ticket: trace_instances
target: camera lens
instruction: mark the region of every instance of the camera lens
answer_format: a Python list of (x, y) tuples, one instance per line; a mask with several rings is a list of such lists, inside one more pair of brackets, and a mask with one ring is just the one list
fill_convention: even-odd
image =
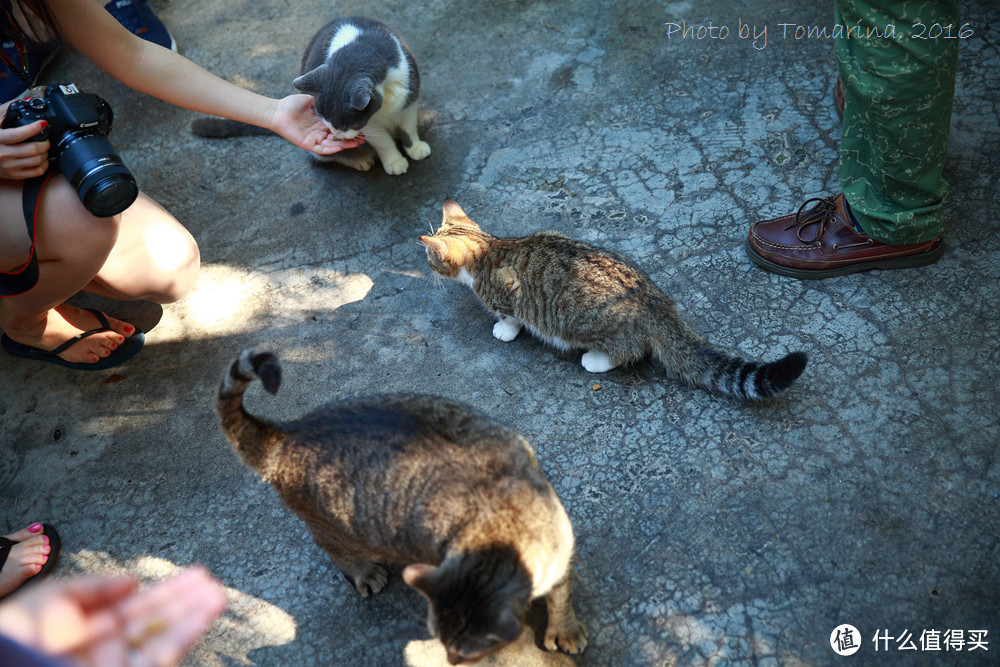
[(85, 207), (96, 217), (110, 217), (123, 211), (134, 202), (138, 194), (138, 188), (134, 178), (110, 144), (106, 136), (94, 133), (75, 133), (67, 132), (58, 146), (60, 169), (76, 190)]
[(104, 171), (99, 179), (84, 180), (81, 184), (79, 195), (86, 208), (94, 215), (98, 217), (109, 217), (117, 214), (128, 208), (137, 199), (138, 191), (136, 183), (129, 172), (122, 165), (121, 169), (125, 173), (112, 173)]

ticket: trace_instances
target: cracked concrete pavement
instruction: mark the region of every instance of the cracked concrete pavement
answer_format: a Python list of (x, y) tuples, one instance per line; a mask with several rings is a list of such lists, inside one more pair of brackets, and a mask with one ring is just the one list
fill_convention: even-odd
[[(187, 659), (189, 665), (433, 665), (442, 659), (426, 632), (424, 601), (397, 579), (367, 602), (354, 592), (272, 491), (239, 464), (216, 427), (212, 396), (220, 375), (239, 350), (250, 345), (277, 351), (285, 364), (285, 384), (275, 398), (251, 389), (246, 402), (257, 413), (283, 419), (338, 397), (397, 391), (433, 393), (465, 401), (527, 435), (574, 523), (578, 544), (576, 608), (592, 635), (587, 652), (573, 659), (540, 653), (529, 637), (496, 657), (496, 665), (839, 665), (828, 640), (835, 627), (848, 622), (861, 630), (863, 664), (995, 665), (1000, 646), (1000, 339), (996, 182), (1000, 174), (1000, 47), (995, 3), (963, 2), (963, 18), (975, 34), (963, 40), (946, 176), (951, 185), (945, 256), (932, 267), (804, 282), (766, 273), (748, 262), (741, 246), (751, 221), (791, 211), (807, 198), (836, 190), (839, 125), (830, 96), (836, 74), (831, 40), (780, 38), (780, 24), (831, 25), (831, 4), (627, 1), (368, 2), (152, 0), (186, 56), (231, 81), (274, 97), (287, 94), (310, 33), (333, 15), (364, 14), (388, 21), (405, 37), (423, 70), (421, 131), (434, 153), (400, 177), (313, 166), (303, 152), (273, 136), (209, 142), (187, 133), (193, 114), (128, 90), (77, 57), (62, 56), (47, 75), (104, 95), (115, 109), (114, 143), (142, 186), (190, 229), (202, 247), (203, 273), (191, 296), (162, 310), (114, 306), (154, 325), (141, 355), (119, 368), (91, 375), (0, 356), (0, 529), (46, 520), (59, 526), (65, 550), (55, 576), (130, 571), (152, 580), (193, 562), (206, 564), (227, 587), (231, 609)], [(592, 377), (569, 355), (523, 335), (507, 345), (491, 337), (492, 320), (464, 286), (435, 280), (415, 239), (439, 219), (447, 195), (494, 235), (513, 236), (549, 228), (630, 256), (675, 299), (690, 324), (719, 346), (768, 361), (798, 349), (810, 354), (808, 370), (788, 395), (761, 406), (743, 405), (678, 385), (647, 363)], [(904, 634), (986, 630), (989, 651), (901, 651)], [(727, 40), (668, 38), (665, 22), (729, 27)], [(770, 29), (767, 44), (737, 35), (740, 22)], [(876, 631), (894, 637), (875, 652)]]

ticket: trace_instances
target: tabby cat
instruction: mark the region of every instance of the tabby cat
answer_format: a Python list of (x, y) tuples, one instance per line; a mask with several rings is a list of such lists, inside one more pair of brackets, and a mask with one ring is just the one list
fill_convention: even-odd
[(479, 228), (453, 200), (444, 202), (442, 227), (432, 236), (421, 236), (431, 268), (438, 274), (465, 283), (497, 318), (492, 334), (501, 341), (512, 341), (524, 326), (541, 339), (563, 350), (585, 348), (581, 363), (588, 372), (603, 372), (650, 355), (683, 381), (718, 393), (746, 400), (763, 399), (783, 392), (803, 373), (808, 357), (799, 351), (767, 364), (743, 360), (718, 350), (694, 333), (682, 320), (674, 304), (638, 267), (622, 257), (553, 232), (539, 232), (523, 238), (496, 238)]
[(570, 598), (574, 538), (569, 518), (538, 464), (531, 445), (516, 432), (459, 403), (432, 396), (404, 394), (352, 399), (331, 403), (290, 423), (273, 423), (245, 412), (241, 396), (251, 381), (258, 376), (267, 392), (276, 393), (282, 372), (275, 355), (244, 349), (227, 371), (218, 390), (216, 408), (223, 431), (244, 463), (272, 484), (287, 507), (303, 519), (314, 538), (363, 597), (379, 592), (387, 583), (385, 564), (401, 564), (403, 580), (422, 594), (429, 603), (428, 627), (445, 646), (450, 664), (472, 663), (519, 637), (530, 601), (544, 595), (548, 606), (548, 624), (544, 641), (546, 649), (578, 653), (586, 648), (586, 628), (577, 620)]
[[(338, 18), (323, 27), (313, 36), (303, 56), (301, 75), (292, 83), (300, 92), (313, 95), (316, 113), (322, 118), (337, 139), (350, 139), (363, 134), (364, 145), (327, 156), (312, 155), (316, 160), (337, 162), (366, 172), (373, 166), (376, 154), (387, 173), (394, 175), (406, 173), (409, 163), (396, 146), (398, 139), (410, 159), (419, 160), (431, 155), (430, 145), (418, 138), (417, 124), (420, 77), (416, 61), (400, 37), (385, 23), (366, 17)], [(225, 137), (252, 134), (267, 134), (267, 130), (225, 119), (199, 118), (191, 122), (191, 129), (194, 134), (207, 137)]]

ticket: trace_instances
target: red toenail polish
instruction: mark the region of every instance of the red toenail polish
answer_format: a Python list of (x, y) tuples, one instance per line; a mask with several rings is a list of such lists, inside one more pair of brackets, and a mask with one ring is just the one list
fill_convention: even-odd
[(28, 527), (29, 532), (36, 533), (41, 531), (42, 529), (42, 524), (40, 523), (35, 523)]
[(47, 544), (43, 546), (43, 553), (47, 554), (51, 551), (51, 547)]
[(127, 325), (124, 327), (126, 332), (130, 334), (134, 332), (135, 331), (134, 327), (130, 325)]

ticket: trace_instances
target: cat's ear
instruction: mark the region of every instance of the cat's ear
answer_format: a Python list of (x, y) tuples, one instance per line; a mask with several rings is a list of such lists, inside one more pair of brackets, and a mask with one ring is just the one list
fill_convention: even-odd
[(430, 599), (437, 590), (437, 584), (435, 575), (437, 568), (431, 565), (419, 563), (415, 563), (405, 567), (402, 572), (402, 578), (407, 585), (417, 590)]
[(457, 202), (449, 198), (444, 201), (443, 208), (443, 226), (451, 224), (455, 221), (459, 221), (466, 226), (470, 226), (475, 229), (480, 229), (478, 225), (468, 217), (464, 211)]
[(447, 244), (443, 239), (427, 236), (421, 236), (420, 241), (435, 254), (439, 261), (443, 261), (448, 250)]
[(498, 616), (495, 624), (490, 633), (501, 642), (506, 644), (515, 640), (520, 635), (522, 627), (522, 623), (509, 607), (505, 607)]
[(445, 219), (452, 217), (459, 217), (468, 219), (468, 217), (458, 203), (449, 198), (444, 201), (443, 208), (443, 214)]
[(320, 82), (325, 78), (327, 66), (324, 64), (296, 78), (293, 82), (294, 87), (302, 93), (314, 95), (319, 92)]
[(362, 110), (366, 108), (371, 100), (373, 83), (369, 78), (362, 78), (357, 82), (352, 90), (350, 101), (351, 107), (357, 110)]

